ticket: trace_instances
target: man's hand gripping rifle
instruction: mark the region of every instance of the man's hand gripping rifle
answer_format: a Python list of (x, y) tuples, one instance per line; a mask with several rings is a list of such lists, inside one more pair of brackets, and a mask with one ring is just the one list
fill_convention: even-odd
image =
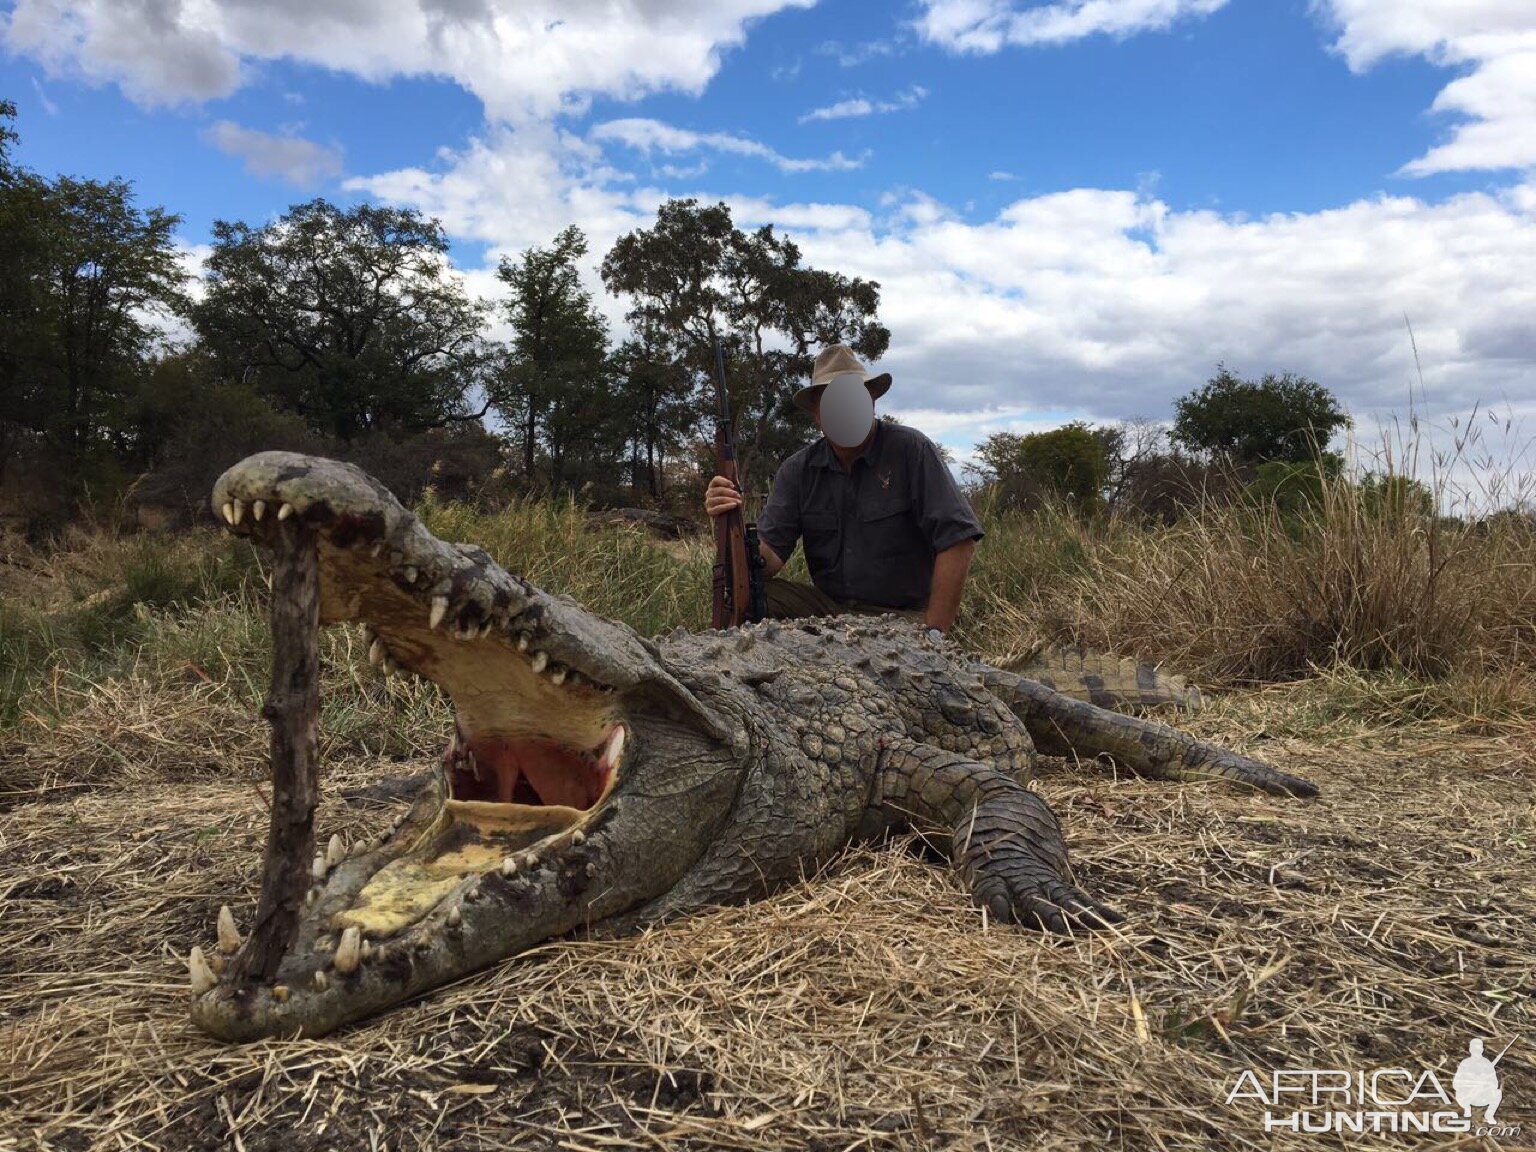
[[(766, 613), (763, 561), (759, 548), (756, 525), (745, 523), (742, 508), (736, 507), (715, 518), (716, 560), (713, 572), (711, 627), (718, 630), (762, 619)], [(740, 492), (732, 430), (732, 418), (726, 382), (723, 344), (717, 340), (715, 344), (715, 378), (718, 396), (718, 407), (715, 433), (716, 473), (732, 482)]]

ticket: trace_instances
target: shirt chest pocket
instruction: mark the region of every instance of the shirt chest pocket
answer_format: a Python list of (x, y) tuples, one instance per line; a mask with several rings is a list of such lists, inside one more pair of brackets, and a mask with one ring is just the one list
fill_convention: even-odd
[(866, 500), (858, 511), (861, 533), (872, 557), (903, 555), (912, 550), (916, 533), (913, 521), (913, 501), (908, 493), (880, 492), (875, 498)]
[(802, 540), (808, 566), (815, 572), (824, 570), (837, 563), (841, 542), (841, 525), (837, 516), (830, 511), (804, 512), (801, 517)]

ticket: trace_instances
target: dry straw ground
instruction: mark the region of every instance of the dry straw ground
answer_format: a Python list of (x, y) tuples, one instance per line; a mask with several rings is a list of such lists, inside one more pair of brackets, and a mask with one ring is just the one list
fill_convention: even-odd
[[(1045, 761), (1037, 785), (1063, 819), (1081, 883), (1130, 915), (1122, 931), (1063, 941), (986, 923), (948, 874), (903, 843), (858, 850), (767, 902), (688, 919), (633, 939), (553, 943), (374, 1021), (325, 1039), (224, 1047), (187, 1022), (186, 950), (210, 943), (220, 903), (250, 921), (265, 826), (259, 623), (243, 584), (225, 600), (132, 609), (124, 617), (131, 654), (107, 665), (74, 651), (14, 698), (15, 723), (0, 732), (0, 1149), (814, 1148), (818, 1149), (1508, 1147), (1536, 1142), (1536, 807), (1536, 724), (1448, 717), (1430, 688), (1342, 673), (1224, 695), (1186, 726), (1322, 784), (1313, 802), (1248, 796), (1218, 785), (1171, 785), (1128, 779), (1101, 765)], [(1514, 1045), (1500, 1067), (1513, 1139), (1265, 1134), (1259, 1104), (1225, 1101), (1241, 1071), (1286, 1068), (1431, 1068), (1446, 1085), (1472, 1036)], [(318, 832), (376, 830), (406, 801), (369, 799), (360, 789), (428, 770), (448, 719), (431, 694), (374, 678), (345, 632), (328, 641), (326, 800)], [(81, 583), (85, 561), (28, 566), (2, 587), (33, 604), (98, 597), (121, 558)], [(652, 586), (617, 541), (613, 570)]]

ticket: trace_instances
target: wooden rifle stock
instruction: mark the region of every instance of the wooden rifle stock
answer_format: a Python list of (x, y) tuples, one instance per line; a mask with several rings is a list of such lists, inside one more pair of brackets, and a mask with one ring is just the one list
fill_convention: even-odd
[[(738, 506), (715, 519), (716, 561), (714, 572), (711, 625), (716, 630), (739, 625), (748, 619), (752, 601), (751, 588), (751, 565), (746, 546), (746, 532), (742, 510)], [(737, 480), (735, 459), (728, 437), (717, 428), (716, 440), (717, 472), (735, 484)]]
[[(713, 573), (711, 627), (717, 630), (733, 627), (747, 621), (761, 619), (765, 610), (762, 582), (762, 561), (757, 549), (755, 527), (746, 526), (742, 509), (738, 506), (715, 519), (716, 559)], [(732, 422), (725, 373), (723, 344), (715, 342), (715, 372), (718, 395), (718, 414), (715, 433), (716, 473), (728, 479), (740, 491), (731, 426)]]

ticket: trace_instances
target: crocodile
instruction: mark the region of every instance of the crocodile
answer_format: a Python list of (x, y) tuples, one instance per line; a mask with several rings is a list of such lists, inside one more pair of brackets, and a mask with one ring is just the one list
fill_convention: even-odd
[[(223, 1040), (325, 1034), (561, 935), (621, 933), (712, 906), (750, 901), (804, 876), (852, 843), (910, 830), (949, 860), (974, 899), (993, 919), (1056, 933), (1114, 930), (1124, 916), (1083, 891), (1073, 878), (1060, 823), (1028, 782), (1036, 753), (1109, 759), (1133, 773), (1172, 781), (1223, 780), (1276, 795), (1316, 796), (1316, 785), (1148, 718), (1105, 709), (979, 660), (909, 618), (822, 617), (648, 638), (503, 570), (482, 548), (440, 541), (380, 483), (352, 464), (289, 453), (263, 451), (236, 464), (216, 481), (212, 507), (227, 529), (273, 548), (274, 691), (263, 713), (273, 722), (273, 820), (255, 923), (244, 936), (226, 903), (217, 917), (215, 943), (189, 951), (194, 1023)], [(386, 835), (352, 841), (338, 832), (321, 850), (312, 831), (320, 771), (313, 758), (319, 628), (337, 624), (362, 625), (373, 663), (432, 681), (453, 703), (454, 735), (429, 781)]]

